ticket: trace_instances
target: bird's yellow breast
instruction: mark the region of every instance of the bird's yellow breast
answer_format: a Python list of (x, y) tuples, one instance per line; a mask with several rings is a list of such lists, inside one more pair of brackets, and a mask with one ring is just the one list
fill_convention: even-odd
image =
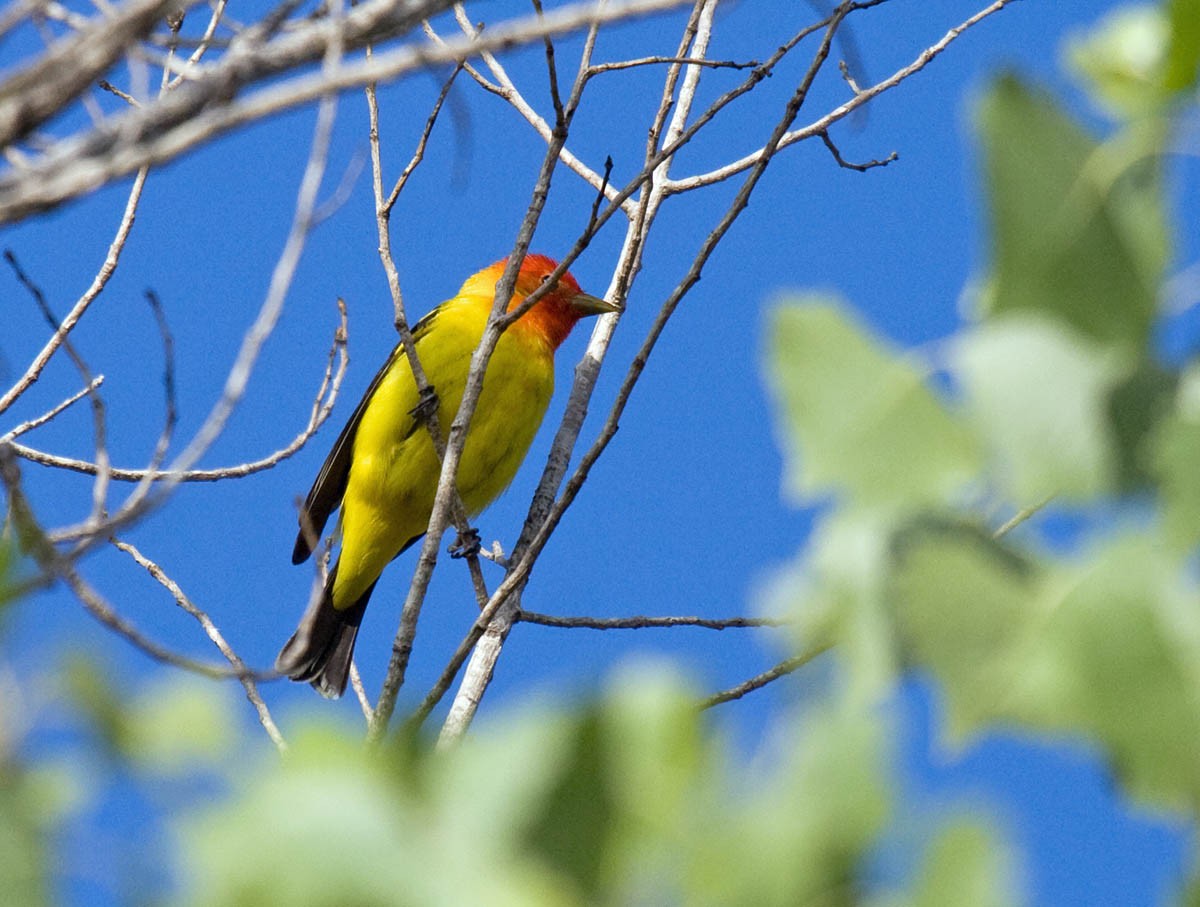
[[(431, 513), (440, 467), (428, 431), (411, 416), (420, 399), (405, 353), (398, 351), (363, 413), (354, 440), (353, 455), (341, 512), (341, 555), (333, 595), (335, 607), (346, 607), (358, 599), (400, 549), (425, 531)], [(501, 336), (488, 366), (481, 395), (469, 429), (457, 477), (458, 490), (471, 517), (479, 513), (511, 483), (541, 423), (554, 390), (553, 351), (535, 331), (523, 331), (519, 321)], [(438, 308), (432, 326), (416, 341), (418, 358), (439, 399), (439, 422), (445, 439), (463, 396), (471, 356), (482, 335), (491, 299), (459, 297)]]

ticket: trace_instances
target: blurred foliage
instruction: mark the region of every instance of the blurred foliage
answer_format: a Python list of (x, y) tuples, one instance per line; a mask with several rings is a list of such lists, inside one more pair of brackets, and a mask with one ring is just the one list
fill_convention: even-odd
[(803, 739), (779, 748), (775, 767), (750, 783), (736, 776), (723, 745), (707, 736), (692, 697), (668, 673), (642, 668), (622, 673), (612, 690), (592, 707), (573, 713), (534, 711), (511, 715), (447, 753), (434, 754), (424, 747), (368, 755), (354, 739), (327, 729), (310, 728), (298, 738), (281, 771), (272, 758), (249, 776), (243, 796), (180, 825), (183, 850), (189, 857), (191, 904), (485, 904), (540, 905), (659, 903), (849, 903), (854, 899), (853, 868), (887, 816), (887, 799), (877, 726), (860, 714), (810, 714)]
[(797, 502), (827, 493), (848, 504), (881, 505), (934, 503), (943, 501), (979, 470), (978, 447), (969, 431), (951, 418), (925, 383), (926, 370), (885, 347), (853, 321), (845, 306), (833, 300), (797, 300), (779, 311), (772, 326), (770, 374), (788, 418), (781, 441), (791, 453), (785, 486)]
[[(1163, 308), (1168, 265), (1174, 253), (1163, 171), (1181, 126), (1194, 115), (1200, 42), (1200, 4), (1189, 1), (1121, 9), (1069, 43), (1066, 60), (1097, 103), (1116, 122), (1103, 140), (1067, 115), (1055, 98), (1011, 74), (998, 78), (978, 103), (976, 119), (991, 215), (991, 268), (972, 318), (946, 345), (944, 358), (892, 351), (836, 299), (800, 296), (781, 302), (772, 324), (771, 369), (789, 453), (790, 489), (805, 503), (833, 489), (839, 496), (775, 598), (777, 612), (790, 591), (801, 639), (833, 637), (839, 667), (854, 688), (878, 695), (909, 670), (935, 677), (943, 691), (949, 735), (955, 743), (1000, 726), (1086, 741), (1100, 752), (1129, 797), (1196, 822), (1200, 813), (1200, 592), (1194, 559), (1200, 526), (1200, 357), (1167, 362), (1154, 344), (1179, 313)], [(964, 903), (985, 903), (1004, 881), (1004, 850), (981, 832), (947, 833), (946, 848), (962, 848), (954, 859), (935, 848), (928, 865), (944, 869), (914, 894), (935, 890), (956, 866), (973, 866), (983, 889)], [(1065, 539), (1054, 516), (1069, 515), (1076, 527)], [(1004, 516), (1021, 513), (1017, 526), (1002, 526)]]
[[(1084, 740), (1102, 754), (1129, 796), (1196, 821), (1200, 803), (1200, 597), (1194, 561), (1200, 523), (1200, 361), (1163, 362), (1153, 342), (1168, 316), (1160, 305), (1172, 246), (1162, 165), (1182, 116), (1194, 112), (1200, 44), (1200, 0), (1119, 10), (1067, 46), (1067, 63), (1114, 125), (1104, 139), (1067, 115), (1055, 98), (1011, 74), (998, 78), (981, 99), (975, 116), (991, 213), (991, 269), (970, 322), (936, 352), (897, 351), (835, 298), (804, 295), (780, 302), (771, 324), (766, 374), (778, 400), (787, 492), (796, 503), (824, 505), (806, 549), (774, 582), (773, 607), (794, 616), (796, 644), (835, 641), (833, 681), (775, 720), (768, 748), (749, 759), (711, 729), (686, 684), (666, 669), (627, 665), (592, 704), (570, 711), (528, 707), (508, 710), (448, 752), (416, 739), (365, 752), (357, 731), (298, 716), (284, 724), (291, 748), (281, 760), (258, 733), (239, 726), (230, 689), (192, 680), (158, 681), (133, 699), (98, 664), (75, 656), (62, 672), (62, 694), (109, 768), (157, 788), (169, 809), (177, 885), (166, 900), (194, 905), (557, 905), (614, 904), (999, 905), (1017, 901), (1016, 854), (978, 813), (946, 816), (903, 879), (870, 879), (863, 866), (886, 845), (896, 811), (890, 728), (878, 705), (907, 671), (934, 677), (944, 692), (948, 735), (959, 742), (996, 725)], [(94, 767), (34, 771), (23, 738), (33, 708), (0, 664), (0, 873), (5, 903), (50, 903), (54, 840), (77, 792), (94, 782)], [(1073, 514), (1081, 528), (1065, 542), (1045, 527), (1054, 510)], [(1004, 516), (1028, 510), (1019, 526), (999, 528)], [(0, 601), (9, 557), (0, 545)]]

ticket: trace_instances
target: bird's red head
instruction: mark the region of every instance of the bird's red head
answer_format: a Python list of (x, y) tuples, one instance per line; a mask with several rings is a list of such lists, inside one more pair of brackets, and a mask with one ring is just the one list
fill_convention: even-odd
[[(578, 320), (589, 315), (618, 311), (614, 305), (583, 292), (575, 278), (568, 272), (564, 272), (549, 291), (508, 330), (532, 331), (542, 336), (552, 348), (557, 348), (567, 337)], [(538, 254), (530, 254), (522, 261), (509, 310), (517, 307), (531, 294), (539, 288), (557, 267), (557, 263), (549, 257)], [(465, 292), (470, 286), (485, 295), (492, 293), (504, 270), (508, 259), (501, 259), (472, 277), (464, 287)]]

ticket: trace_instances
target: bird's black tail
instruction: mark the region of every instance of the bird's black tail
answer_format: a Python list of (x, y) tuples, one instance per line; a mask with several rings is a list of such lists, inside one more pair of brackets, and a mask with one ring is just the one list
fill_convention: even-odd
[(356, 637), (362, 617), (374, 587), (374, 582), (353, 605), (342, 609), (334, 608), (332, 592), (337, 570), (336, 564), (328, 577), (322, 595), (311, 603), (302, 618), (296, 631), (284, 646), (276, 660), (275, 667), (277, 672), (297, 681), (308, 682), (324, 697), (336, 700), (343, 694), (347, 684)]

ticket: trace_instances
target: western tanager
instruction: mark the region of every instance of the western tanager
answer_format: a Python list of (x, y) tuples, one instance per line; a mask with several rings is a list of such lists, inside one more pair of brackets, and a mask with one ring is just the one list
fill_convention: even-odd
[[(428, 432), (413, 414), (421, 398), (406, 355), (398, 344), (369, 386), (331, 450), (304, 503), (292, 559), (297, 565), (308, 558), (333, 509), (339, 508), (340, 551), (319, 599), (313, 601), (278, 657), (275, 669), (295, 680), (310, 682), (324, 697), (337, 698), (344, 692), (360, 621), (376, 583), (387, 563), (425, 535), (441, 467)], [(616, 311), (613, 304), (582, 292), (574, 278), (567, 272), (547, 294), (502, 334), (487, 367), (482, 391), (468, 432), (457, 475), (457, 488), (470, 516), (477, 515), (509, 485), (524, 458), (547, 409), (554, 383), (554, 353), (581, 317)], [(438, 397), (440, 430), (445, 438), (464, 393), (471, 356), (482, 336), (506, 260), (502, 260), (469, 277), (457, 293), (420, 320), (413, 331), (418, 359)], [(522, 263), (509, 309), (517, 306), (545, 281), (556, 265), (544, 255), (529, 255)]]

